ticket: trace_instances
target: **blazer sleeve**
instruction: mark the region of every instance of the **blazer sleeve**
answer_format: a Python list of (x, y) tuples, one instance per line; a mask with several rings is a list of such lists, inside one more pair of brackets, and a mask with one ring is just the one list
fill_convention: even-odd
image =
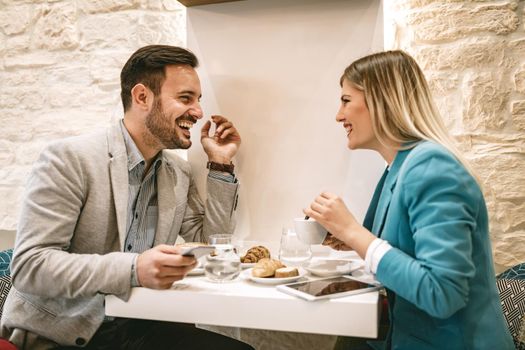
[(198, 193), (194, 179), (191, 177), (188, 195), (187, 206), (180, 232), (180, 235), (187, 241), (199, 241), (204, 242), (210, 234), (220, 233), (225, 234), (233, 234), (235, 226), (235, 219), (234, 212), (235, 210), (239, 185), (238, 183), (230, 183), (207, 176), (207, 195), (205, 207), (202, 202)]
[[(57, 297), (72, 298), (93, 296), (100, 293), (116, 295), (126, 299), (130, 292), (130, 272), (134, 254), (118, 252), (106, 254), (76, 254), (69, 252), (78, 219), (86, 199), (88, 192), (84, 177), (83, 165), (76, 151), (66, 143), (55, 143), (44, 150), (35, 165), (26, 186), (26, 191), (20, 214), (14, 255), (11, 267), (13, 285), (20, 292), (52, 298)], [(85, 237), (81, 239), (97, 239), (93, 237)]]
[(400, 200), (390, 205), (402, 205), (408, 216), (408, 227), (398, 235), (410, 236), (414, 244), (414, 256), (396, 248), (392, 249), (384, 255), (378, 266), (377, 277), (384, 285), (398, 295), (434, 317), (447, 318), (466, 305), (469, 291), (469, 280), (474, 276), (475, 268), (472, 258), (472, 235), (475, 233), (480, 206), (485, 204), (479, 187), (473, 178), (456, 159), (444, 151), (432, 151), (420, 152), (416, 149), (412, 152), (417, 152), (407, 165), (404, 174), (400, 173), (397, 186), (402, 186)]

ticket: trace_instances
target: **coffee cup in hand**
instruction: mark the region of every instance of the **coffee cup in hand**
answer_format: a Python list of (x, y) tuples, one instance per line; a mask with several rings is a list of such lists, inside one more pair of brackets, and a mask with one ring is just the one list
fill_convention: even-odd
[(321, 244), (324, 240), (327, 234), (327, 230), (320, 224), (311, 218), (307, 219), (303, 218), (295, 218), (294, 221), (294, 225), (295, 231), (299, 239), (303, 242), (309, 244)]

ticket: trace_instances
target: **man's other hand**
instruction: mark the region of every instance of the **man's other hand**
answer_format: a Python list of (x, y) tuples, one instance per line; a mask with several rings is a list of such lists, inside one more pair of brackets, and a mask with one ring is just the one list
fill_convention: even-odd
[(141, 286), (154, 289), (169, 289), (174, 282), (183, 279), (187, 273), (197, 266), (197, 260), (193, 257), (180, 255), (181, 248), (169, 245), (159, 245), (144, 252), (138, 256), (136, 266), (138, 280)]

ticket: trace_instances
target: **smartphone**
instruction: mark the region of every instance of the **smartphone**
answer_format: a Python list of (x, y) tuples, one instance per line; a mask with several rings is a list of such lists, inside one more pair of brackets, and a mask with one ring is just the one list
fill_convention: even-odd
[(298, 282), (277, 286), (278, 290), (288, 294), (296, 296), (309, 301), (314, 301), (324, 299), (334, 298), (374, 291), (381, 289), (382, 285), (376, 285), (363, 282), (348, 276), (339, 276), (303, 282)]
[(192, 256), (196, 258), (194, 259), (198, 259), (201, 257), (210, 254), (216, 249), (212, 246), (191, 246), (189, 247), (184, 247), (181, 252), (180, 254), (184, 256)]

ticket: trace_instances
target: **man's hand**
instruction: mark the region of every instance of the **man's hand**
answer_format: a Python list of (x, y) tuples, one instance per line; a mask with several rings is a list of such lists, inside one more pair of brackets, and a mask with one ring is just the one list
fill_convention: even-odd
[(241, 138), (237, 130), (232, 123), (222, 116), (215, 115), (211, 117), (213, 122), (216, 124), (216, 130), (213, 136), (209, 136), (209, 132), (211, 127), (211, 122), (207, 121), (201, 129), (201, 142), (206, 153), (210, 161), (225, 164), (229, 164), (231, 160), (237, 152), (241, 143)]
[(137, 257), (136, 268), (138, 280), (141, 286), (154, 289), (169, 289), (174, 282), (183, 279), (187, 273), (197, 266), (197, 260), (193, 257), (180, 255), (181, 248), (169, 245), (159, 245), (144, 252)]

